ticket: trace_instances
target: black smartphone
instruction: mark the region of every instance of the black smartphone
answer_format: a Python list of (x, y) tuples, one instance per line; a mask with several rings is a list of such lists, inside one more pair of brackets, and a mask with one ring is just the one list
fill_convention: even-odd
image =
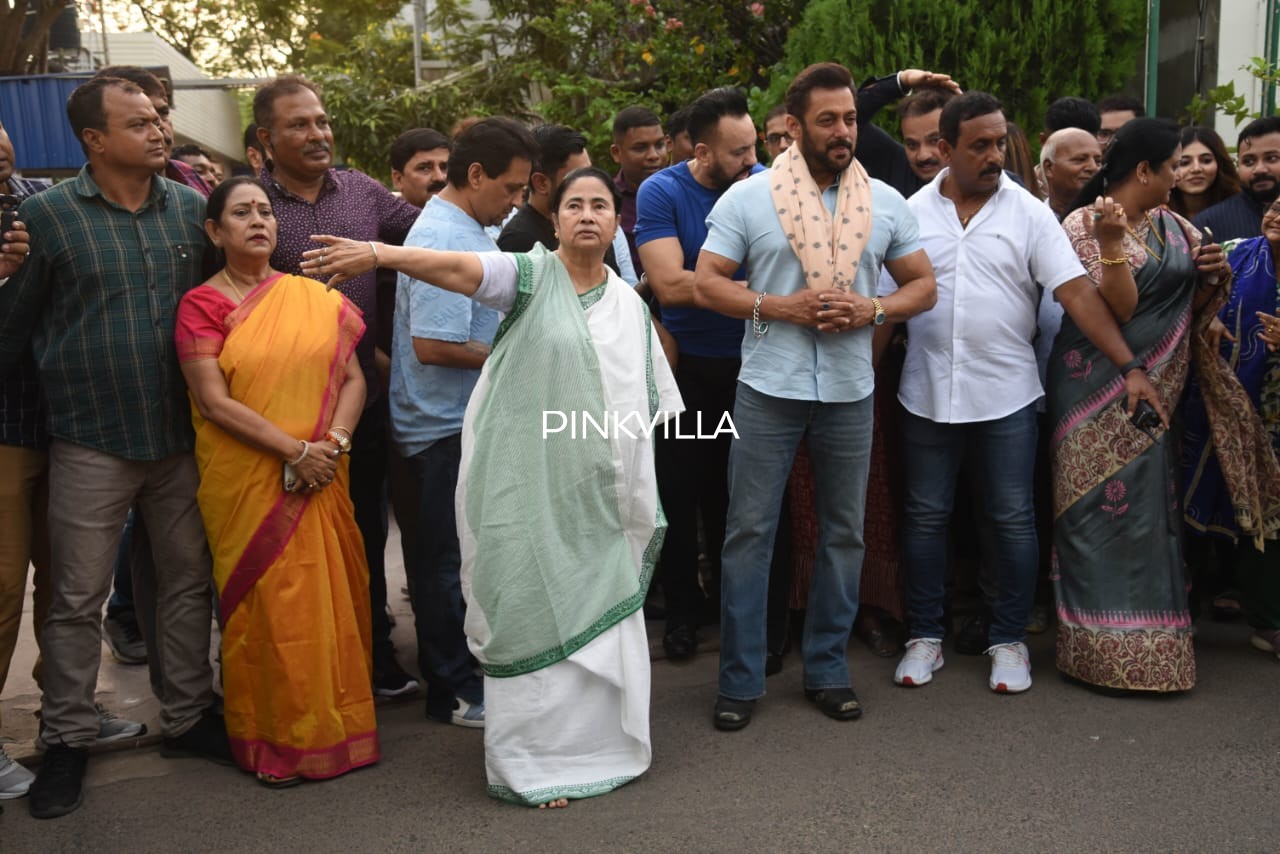
[(1155, 430), (1162, 426), (1162, 422), (1156, 410), (1148, 401), (1139, 399), (1134, 411), (1130, 416), (1130, 420), (1134, 427), (1140, 430), (1147, 435), (1154, 441), (1156, 440)]
[(3, 239), (3, 234), (11, 230), (15, 221), (17, 221), (17, 212), (22, 198), (11, 194), (0, 194), (0, 243)]

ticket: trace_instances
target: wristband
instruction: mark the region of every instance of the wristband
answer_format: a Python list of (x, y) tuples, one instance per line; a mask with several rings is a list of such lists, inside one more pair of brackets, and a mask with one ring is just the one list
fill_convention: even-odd
[(1135, 369), (1139, 369), (1146, 373), (1147, 369), (1142, 359), (1138, 358), (1135, 358), (1121, 366), (1120, 373), (1122, 377), (1127, 377), (1128, 373)]

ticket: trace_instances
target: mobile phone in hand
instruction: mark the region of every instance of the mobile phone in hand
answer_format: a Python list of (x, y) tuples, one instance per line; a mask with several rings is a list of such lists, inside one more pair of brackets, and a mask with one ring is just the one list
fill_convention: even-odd
[(1156, 410), (1148, 401), (1139, 399), (1133, 412), (1130, 416), (1130, 420), (1134, 427), (1140, 430), (1147, 435), (1154, 441), (1156, 440), (1155, 430), (1162, 426), (1161, 420)]
[(0, 243), (3, 239), (2, 235), (12, 230), (14, 224), (17, 220), (17, 212), (22, 198), (11, 194), (0, 194)]

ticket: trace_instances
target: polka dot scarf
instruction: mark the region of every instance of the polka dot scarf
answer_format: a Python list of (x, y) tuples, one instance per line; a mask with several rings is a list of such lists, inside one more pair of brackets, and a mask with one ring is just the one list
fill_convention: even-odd
[(770, 174), (771, 194), (783, 231), (803, 268), (807, 287), (819, 290), (836, 289), (844, 291), (852, 290), (860, 258), (870, 236), (872, 221), (871, 190), (866, 170), (854, 159), (838, 179), (837, 199), (834, 216), (828, 211), (798, 145), (793, 145), (777, 157)]

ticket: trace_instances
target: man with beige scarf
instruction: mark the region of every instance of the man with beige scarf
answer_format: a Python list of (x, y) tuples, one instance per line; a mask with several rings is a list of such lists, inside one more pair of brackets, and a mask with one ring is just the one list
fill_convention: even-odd
[[(917, 223), (900, 194), (869, 176), (853, 156), (857, 132), (853, 80), (847, 69), (831, 62), (808, 67), (792, 81), (786, 96), (788, 132), (796, 142), (769, 170), (732, 186), (708, 215), (709, 232), (697, 264), (695, 290), (697, 305), (747, 320), (733, 417), (737, 434), (730, 453), (728, 526), (723, 554), (720, 678), (713, 722), (721, 730), (745, 728), (764, 689), (766, 599), (770, 561), (783, 492), (796, 447), (805, 438), (812, 453), (819, 542), (802, 643), (805, 694), (825, 714), (837, 720), (856, 720), (863, 711), (850, 682), (845, 649), (856, 613), (863, 552), (863, 518), (873, 424), (873, 336), (931, 307), (937, 295), (932, 268), (919, 244)], [(874, 295), (881, 267), (889, 270), (900, 290), (881, 300)], [(749, 270), (746, 283), (731, 278), (744, 262)]]

